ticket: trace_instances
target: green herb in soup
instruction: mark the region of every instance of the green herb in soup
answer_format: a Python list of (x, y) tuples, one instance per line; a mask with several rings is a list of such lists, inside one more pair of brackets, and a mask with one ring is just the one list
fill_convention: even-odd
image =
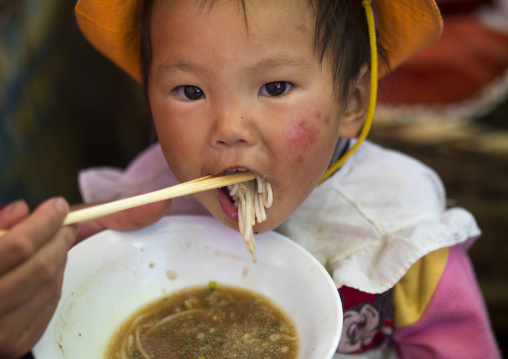
[(278, 308), (267, 298), (251, 291), (229, 286), (218, 285), (211, 281), (207, 287), (191, 288), (160, 299), (137, 312), (122, 325), (110, 344), (105, 359), (224, 359), (232, 358), (241, 359), (269, 358), (288, 359), (296, 359), (299, 345), (296, 330), (289, 317)]

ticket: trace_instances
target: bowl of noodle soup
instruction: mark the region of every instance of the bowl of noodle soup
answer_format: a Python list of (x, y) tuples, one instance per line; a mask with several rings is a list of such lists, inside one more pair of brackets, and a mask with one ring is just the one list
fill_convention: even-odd
[(241, 235), (210, 216), (167, 216), (154, 225), (135, 232), (104, 231), (75, 246), (69, 253), (60, 302), (54, 315), (42, 338), (33, 349), (35, 359), (93, 358), (102, 359), (115, 333), (122, 324), (138, 310), (152, 302), (188, 288), (206, 286), (211, 283), (249, 290), (267, 298), (285, 313), (294, 323), (299, 342), (298, 359), (323, 359), (332, 358), (339, 341), (343, 321), (341, 301), (332, 279), (322, 265), (311, 255), (301, 247), (287, 238), (274, 232), (255, 235), (257, 263), (253, 263), (251, 254), (247, 251)]

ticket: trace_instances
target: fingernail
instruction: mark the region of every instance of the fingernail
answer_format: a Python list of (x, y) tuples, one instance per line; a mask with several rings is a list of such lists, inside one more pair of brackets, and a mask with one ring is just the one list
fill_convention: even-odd
[(69, 211), (69, 207), (66, 201), (62, 198), (58, 198), (55, 202), (55, 206), (57, 209), (58, 210), (63, 213), (67, 213)]

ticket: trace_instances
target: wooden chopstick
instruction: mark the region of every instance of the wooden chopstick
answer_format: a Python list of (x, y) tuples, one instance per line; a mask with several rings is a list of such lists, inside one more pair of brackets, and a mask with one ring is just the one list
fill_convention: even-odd
[[(221, 176), (207, 176), (160, 190), (119, 200), (106, 203), (74, 211), (68, 213), (63, 223), (65, 225), (84, 222), (88, 221), (131, 208), (151, 203), (199, 192), (214, 189), (254, 179), (255, 175), (249, 171), (243, 171), (232, 174)], [(8, 231), (6, 230), (0, 230), (0, 237)]]

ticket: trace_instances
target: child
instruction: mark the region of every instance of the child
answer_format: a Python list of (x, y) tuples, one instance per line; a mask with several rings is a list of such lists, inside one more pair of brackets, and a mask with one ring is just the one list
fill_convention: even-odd
[[(85, 200), (108, 200), (242, 167), (265, 177), (273, 186), (274, 204), (267, 212), (267, 220), (253, 229), (260, 233), (274, 229), (292, 238), (314, 254), (330, 271), (341, 294), (344, 310), (344, 326), (336, 358), (356, 353), (356, 357), (453, 358), (496, 358), (500, 357), (466, 251), (480, 232), (472, 216), (460, 208), (445, 210), (445, 194), (438, 176), (418, 161), (366, 142), (355, 152), (356, 137), (364, 125), (376, 82), (370, 82), (370, 74), (376, 74), (377, 64), (370, 65), (371, 48), (365, 11), (369, 14), (370, 5), (359, 1), (301, 0), (190, 1), (186, 0), (125, 1), (113, 0), (80, 0), (76, 8), (77, 20), (88, 41), (143, 85), (160, 142), (140, 156), (125, 174), (105, 170), (84, 172), (81, 179)], [(438, 38), (441, 30), (441, 18), (433, 0), (378, 0), (374, 3), (380, 51), (388, 60), (379, 64), (381, 76)], [(204, 208), (224, 224), (239, 229), (226, 194), (218, 189), (175, 200), (169, 213), (202, 213)], [(340, 166), (329, 166), (341, 158)]]

